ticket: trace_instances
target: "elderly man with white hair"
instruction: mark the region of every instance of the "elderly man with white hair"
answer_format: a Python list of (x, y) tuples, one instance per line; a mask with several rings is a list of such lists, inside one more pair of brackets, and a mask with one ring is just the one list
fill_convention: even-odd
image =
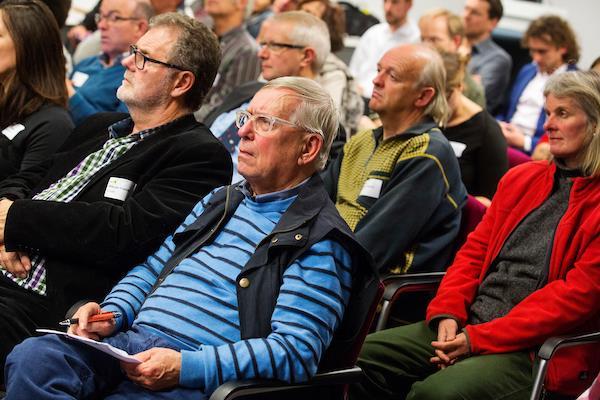
[[(266, 84), (255, 96), (247, 109), (237, 112), (237, 123), (241, 139), (238, 168), (246, 180), (214, 191), (199, 202), (181, 226), (165, 241), (157, 252), (131, 271), (108, 295), (101, 305), (87, 302), (75, 314), (80, 323), (71, 326), (70, 333), (103, 341), (135, 355), (140, 364), (122, 363), (97, 351), (51, 335), (27, 340), (12, 351), (7, 364), (7, 398), (87, 398), (92, 394), (109, 398), (152, 398), (205, 399), (224, 381), (260, 377), (295, 382), (305, 380), (312, 376), (334, 335), (354, 337), (341, 322), (346, 311), (353, 319), (361, 316), (352, 306), (356, 288), (374, 287), (368, 254), (357, 242), (329, 199), (317, 172), (326, 162), (329, 147), (337, 130), (338, 122), (332, 99), (311, 79), (290, 77), (276, 79)], [(99, 312), (121, 312), (113, 321), (90, 322), (89, 318)], [(32, 372), (29, 362), (34, 356), (40, 366)]]

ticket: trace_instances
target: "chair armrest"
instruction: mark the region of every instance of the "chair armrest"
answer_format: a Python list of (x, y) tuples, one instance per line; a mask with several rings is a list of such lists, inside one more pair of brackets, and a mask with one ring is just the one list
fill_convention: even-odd
[(538, 357), (545, 360), (549, 360), (558, 348), (590, 343), (600, 342), (600, 331), (579, 335), (575, 335), (552, 337), (546, 340), (538, 352)]
[(549, 361), (552, 356), (559, 348), (591, 343), (600, 342), (600, 332), (586, 333), (588, 334), (553, 337), (546, 340), (539, 350), (537, 355), (540, 360), (533, 384), (530, 400), (538, 400), (542, 398), (544, 393), (544, 389), (543, 385)]
[(386, 328), (392, 306), (396, 299), (405, 293), (433, 291), (438, 287), (446, 272), (431, 272), (429, 273), (424, 273), (397, 275), (390, 275), (384, 278), (383, 281), (385, 288), (383, 296), (383, 300), (380, 314), (376, 326), (376, 332)]
[(284, 392), (304, 388), (337, 385), (347, 384), (355, 382), (362, 378), (362, 371), (358, 366), (347, 369), (316, 374), (313, 378), (306, 382), (293, 384), (275, 380), (259, 379), (236, 381), (230, 381), (219, 386), (211, 396), (209, 400), (233, 400), (244, 396), (263, 393)]
[(400, 275), (391, 275), (384, 278), (383, 281), (385, 288), (383, 298), (384, 300), (393, 301), (401, 294), (411, 292), (421, 292), (436, 289), (446, 272), (431, 272), (429, 273), (408, 274)]

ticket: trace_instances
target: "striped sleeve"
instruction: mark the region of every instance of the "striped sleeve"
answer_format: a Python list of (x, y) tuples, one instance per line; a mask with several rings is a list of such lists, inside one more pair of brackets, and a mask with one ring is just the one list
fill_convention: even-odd
[(218, 346), (202, 345), (198, 351), (182, 351), (182, 361), (180, 384), (187, 387), (201, 388), (205, 393), (210, 394), (222, 383), (229, 380), (255, 378), (273, 378), (289, 382), (303, 382), (316, 373), (317, 367), (322, 355), (331, 342), (334, 332), (340, 323), (350, 295), (351, 281), (351, 260), (347, 251), (338, 243), (327, 240), (315, 244), (306, 254), (296, 261), (286, 270), (271, 322), (272, 331), (267, 337), (244, 340), (235, 343)]
[[(118, 318), (116, 322), (117, 326), (115, 332), (127, 329), (131, 326), (142, 305), (157, 279), (160, 273), (173, 253), (175, 248), (173, 241), (173, 235), (169, 235), (166, 239), (155, 253), (151, 255), (142, 263), (133, 268), (111, 291), (106, 297), (101, 305), (103, 311), (118, 311), (122, 313), (122, 317)], [(218, 189), (215, 189), (197, 203), (181, 225), (176, 229), (175, 233), (181, 232), (201, 215), (205, 207), (206, 203)]]

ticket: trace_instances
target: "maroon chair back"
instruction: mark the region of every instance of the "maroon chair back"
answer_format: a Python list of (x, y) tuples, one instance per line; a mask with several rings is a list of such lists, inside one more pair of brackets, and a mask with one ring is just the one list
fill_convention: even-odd
[(513, 148), (509, 147), (507, 149), (507, 156), (509, 165), (509, 169), (526, 162), (531, 161), (531, 157), (523, 152)]
[(470, 233), (474, 230), (483, 217), (487, 209), (487, 208), (472, 195), (468, 195), (467, 202), (463, 208), (462, 213), (460, 229), (455, 242), (456, 250), (460, 249), (465, 242), (468, 235)]

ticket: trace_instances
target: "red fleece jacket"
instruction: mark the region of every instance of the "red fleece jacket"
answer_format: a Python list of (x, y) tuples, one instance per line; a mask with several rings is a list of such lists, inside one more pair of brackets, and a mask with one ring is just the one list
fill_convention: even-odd
[[(497, 256), (508, 236), (530, 212), (541, 205), (551, 193), (557, 166), (545, 161), (523, 164), (509, 171), (499, 184), (498, 190), (489, 209), (481, 222), (458, 253), (427, 310), (427, 322), (440, 315), (452, 315), (468, 333), (472, 354), (490, 354), (534, 349), (550, 337), (564, 334), (583, 333), (600, 330), (600, 178), (574, 178), (567, 210), (556, 228), (549, 266), (547, 284), (524, 299), (505, 316), (477, 325), (467, 325), (469, 308), (490, 265)], [(567, 394), (577, 394), (590, 385), (600, 368), (600, 346), (580, 346), (559, 351), (549, 366), (546, 385), (549, 390)]]

